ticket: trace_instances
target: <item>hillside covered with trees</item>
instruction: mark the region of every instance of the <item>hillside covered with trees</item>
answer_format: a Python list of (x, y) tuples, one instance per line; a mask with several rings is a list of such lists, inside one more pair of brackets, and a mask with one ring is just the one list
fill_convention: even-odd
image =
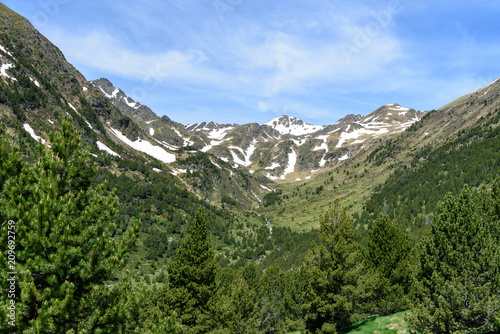
[[(2, 250), (2, 259), (2, 267), (16, 272), (12, 289), (19, 292), (12, 299), (5, 293), (0, 296), (2, 327), (10, 323), (8, 307), (13, 301), (16, 310), (12, 328), (24, 333), (56, 332), (67, 333), (163, 333), (167, 332), (204, 333), (285, 333), (291, 331), (331, 333), (342, 332), (355, 322), (374, 315), (386, 315), (411, 308), (408, 319), (411, 326), (420, 332), (446, 333), (455, 332), (491, 332), (499, 330), (500, 288), (499, 275), (500, 263), (499, 232), (500, 206), (500, 183), (494, 181), (491, 189), (472, 190), (466, 186), (457, 196), (447, 195), (440, 203), (439, 210), (428, 234), (415, 244), (401, 225), (382, 213), (373, 222), (365, 245), (360, 244), (353, 220), (338, 201), (322, 215), (317, 241), (312, 242), (303, 263), (288, 269), (278, 263), (264, 269), (250, 260), (243, 266), (222, 267), (216, 260), (216, 252), (205, 209), (197, 209), (171, 261), (167, 263), (165, 276), (160, 286), (134, 281), (122, 270), (136, 244), (140, 221), (119, 236), (115, 236), (118, 199), (114, 191), (104, 192), (105, 183), (96, 184), (89, 181), (98, 174), (69, 120), (63, 124), (63, 132), (51, 134), (50, 145), (39, 145), (39, 158), (35, 164), (25, 163), (14, 149), (10, 149), (4, 137), (1, 142), (1, 188)], [(12, 279), (12, 274), (2, 271), (2, 280)]]

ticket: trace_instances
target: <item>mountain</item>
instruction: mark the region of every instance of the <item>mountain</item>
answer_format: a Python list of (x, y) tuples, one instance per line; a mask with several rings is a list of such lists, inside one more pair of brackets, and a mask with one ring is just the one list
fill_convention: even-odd
[(146, 122), (157, 118), (157, 115), (148, 107), (136, 102), (125, 94), (121, 89), (115, 88), (109, 80), (105, 78), (101, 78), (101, 79), (90, 81), (91, 84), (103, 94), (112, 101), (113, 104), (125, 115), (135, 120), (142, 121)]
[[(491, 183), (492, 175), (500, 172), (497, 168), (494, 151), (500, 141), (497, 131), (500, 106), (500, 79), (482, 88), (462, 97), (438, 109), (427, 112), (408, 110), (396, 104), (384, 106), (352, 123), (342, 123), (341, 137), (346, 139), (342, 146), (353, 148), (350, 157), (332, 169), (325, 169), (309, 180), (293, 183), (285, 183), (280, 186), (280, 204), (267, 207), (263, 212), (275, 225), (291, 225), (304, 230), (317, 225), (320, 212), (338, 198), (350, 209), (350, 213), (364, 215), (359, 223), (366, 227), (366, 222), (373, 220), (373, 214), (385, 210), (390, 210), (391, 215), (395, 212), (405, 212), (405, 220), (418, 214), (425, 218), (429, 213), (419, 212), (436, 206), (437, 201), (449, 191), (458, 192), (465, 182), (474, 187)], [(369, 217), (362, 213), (365, 209), (370, 211)], [(409, 178), (419, 181), (411, 184)], [(409, 193), (413, 187), (416, 193)], [(367, 147), (356, 149), (358, 145)], [(408, 222), (409, 226), (418, 226)]]
[(267, 125), (276, 130), (282, 135), (299, 136), (315, 133), (325, 128), (325, 126), (317, 126), (306, 123), (303, 121), (294, 117), (290, 117), (285, 115), (282, 115), (264, 124)]
[(365, 116), (359, 115), (347, 115), (332, 125), (312, 125), (294, 117), (283, 115), (263, 124), (252, 123), (240, 125), (236, 124), (219, 124), (212, 122), (206, 122), (182, 125), (173, 121), (166, 116), (159, 117), (149, 108), (129, 98), (122, 90), (115, 88), (108, 79), (91, 80), (93, 86), (99, 90), (124, 114), (132, 118), (141, 128), (170, 149), (175, 150), (188, 146), (200, 151), (210, 153), (235, 168), (242, 167), (248, 168), (250, 173), (263, 176), (274, 181), (290, 181), (310, 178), (319, 171), (334, 167), (355, 156), (362, 150), (368, 150), (383, 138), (403, 131), (421, 118), (426, 113), (394, 104), (383, 106)]
[[(197, 150), (195, 146), (202, 148), (209, 139), (202, 133), (192, 134), (185, 129), (183, 125), (172, 121), (166, 116), (158, 117), (149, 108), (132, 100), (107, 80), (87, 81), (79, 71), (69, 64), (60, 50), (37, 31), (28, 21), (0, 3), (0, 126), (3, 134), (9, 134), (10, 145), (18, 147), (23, 158), (31, 162), (38, 160), (37, 143), (41, 142), (50, 145), (49, 133), (61, 131), (61, 123), (69, 117), (91, 157), (92, 163), (100, 168), (95, 182), (105, 182), (108, 191), (116, 187), (120, 203), (115, 232), (118, 236), (139, 219), (143, 224), (139, 253), (132, 256), (131, 266), (140, 261), (155, 259), (166, 254), (164, 260), (173, 255), (188, 222), (200, 206), (205, 207), (212, 232), (222, 246), (232, 249), (236, 246), (235, 230), (228, 229), (232, 221), (241, 219), (248, 228), (249, 238), (262, 228), (268, 232), (264, 221), (253, 215), (239, 217), (241, 213), (260, 201), (270, 180), (251, 176), (247, 169), (235, 168), (214, 156)], [(154, 237), (158, 242), (147, 242)], [(232, 261), (240, 259), (237, 253)], [(158, 250), (160, 242), (163, 248)]]
[(363, 150), (369, 150), (374, 144), (387, 136), (393, 135), (403, 131), (421, 118), (426, 113), (414, 109), (404, 108), (396, 104), (391, 104), (380, 108), (365, 116), (357, 115), (349, 115), (343, 118), (333, 125), (314, 125), (308, 124), (299, 119), (283, 115), (269, 122), (260, 125), (255, 123), (242, 125), (217, 125), (213, 123), (192, 125), (185, 127), (191, 132), (195, 131), (202, 132), (212, 140), (201, 150), (212, 153), (227, 162), (235, 165), (248, 167), (252, 173), (261, 174), (273, 180), (288, 180), (309, 179), (318, 171), (334, 167), (346, 160), (350, 159)]
[(0, 112), (3, 132), (11, 135), (13, 145), (18, 146), (25, 159), (35, 162), (37, 158), (36, 143), (41, 140), (47, 142), (50, 131), (60, 131), (61, 120), (70, 117), (100, 170), (101, 177), (117, 188), (121, 203), (118, 225), (123, 231), (133, 219), (140, 219), (149, 227), (144, 231), (146, 238), (154, 235), (157, 228), (167, 235), (180, 236), (188, 219), (199, 205), (206, 207), (217, 231), (221, 247), (233, 247), (234, 231), (228, 231), (226, 224), (230, 216), (257, 228), (265, 224), (265, 218), (272, 222), (273, 226), (284, 225), (306, 230), (318, 226), (318, 215), (334, 200), (339, 198), (354, 212), (360, 212), (372, 195), (400, 168), (412, 168), (414, 159), (421, 150), (435, 151), (459, 137), (464, 132), (492, 120), (498, 112), (498, 94), (500, 82), (496, 81), (437, 110), (419, 111), (396, 104), (385, 105), (365, 115), (346, 115), (334, 124), (312, 125), (294, 117), (284, 115), (264, 124), (219, 124), (212, 122), (184, 125), (164, 116), (160, 116), (139, 101), (135, 101), (105, 78), (88, 82), (79, 71), (69, 64), (60, 50), (44, 37), (26, 20), (0, 4)]

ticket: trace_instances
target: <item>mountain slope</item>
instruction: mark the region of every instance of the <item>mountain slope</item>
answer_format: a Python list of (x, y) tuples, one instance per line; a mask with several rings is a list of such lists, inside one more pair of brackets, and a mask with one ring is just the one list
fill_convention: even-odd
[[(269, 232), (264, 220), (251, 212), (244, 215), (239, 213), (259, 201), (267, 180), (254, 178), (245, 170), (235, 169), (215, 157), (188, 147), (172, 148), (157, 137), (160, 131), (153, 135), (130, 117), (123, 114), (105, 94), (113, 96), (107, 89), (103, 92), (92, 85), (72, 66), (66, 60), (61, 52), (44, 37), (25, 19), (0, 4), (0, 126), (3, 134), (8, 134), (11, 146), (17, 146), (23, 158), (29, 162), (36, 161), (38, 157), (37, 143), (41, 140), (50, 145), (48, 133), (60, 131), (62, 120), (70, 118), (91, 156), (91, 162), (100, 168), (94, 184), (106, 182), (109, 194), (115, 188), (120, 201), (114, 234), (120, 236), (129, 227), (138, 221), (142, 223), (138, 249), (131, 252), (128, 269), (133, 270), (133, 276), (141, 276), (147, 273), (153, 274), (174, 255), (188, 223), (199, 207), (204, 206), (218, 252), (218, 260), (222, 265), (234, 264), (241, 258), (240, 265), (248, 256), (255, 258), (271, 255), (274, 249), (273, 242), (268, 240)], [(245, 253), (236, 250), (244, 236), (253, 243), (245, 249)], [(289, 238), (301, 237), (279, 229), (274, 232), (278, 235), (282, 232)], [(169, 124), (168, 118), (162, 117), (155, 121)], [(147, 113), (148, 109), (139, 107), (137, 110)], [(189, 133), (180, 125), (179, 132)], [(115, 96), (125, 97), (118, 91)], [(270, 247), (263, 247), (266, 242)]]
[[(398, 203), (412, 203), (412, 213), (420, 214), (424, 203), (418, 201), (416, 195), (408, 195), (408, 183), (406, 175), (413, 173), (415, 168), (432, 157), (436, 163), (427, 169), (421, 168), (425, 173), (419, 176), (420, 180), (427, 180), (428, 194), (433, 193), (434, 202), (450, 189), (441, 187), (444, 176), (450, 177), (451, 166), (439, 163), (446, 161), (441, 156), (453, 147), (457, 148), (464, 146), (463, 137), (478, 127), (496, 127), (495, 118), (500, 108), (500, 81), (495, 82), (477, 91), (462, 97), (441, 108), (427, 113), (403, 131), (395, 128), (396, 134), (375, 139), (371, 148), (360, 150), (356, 156), (330, 171), (324, 171), (310, 180), (293, 184), (284, 184), (278, 187), (282, 193), (279, 204), (262, 209), (264, 214), (275, 224), (290, 226), (299, 229), (307, 229), (317, 225), (320, 212), (336, 199), (340, 199), (354, 215), (361, 214), (366, 203), (370, 215), (382, 210), (400, 210)], [(394, 116), (394, 110), (398, 114), (404, 111), (398, 105), (385, 106), (360, 120), (359, 124), (368, 125), (376, 117), (376, 121)], [(484, 168), (488, 168), (490, 159), (479, 158), (486, 142), (485, 138), (475, 144), (483, 148), (478, 152), (467, 154), (477, 157), (463, 164), (464, 156), (454, 155), (454, 166), (466, 165), (480, 167), (484, 160)], [(472, 186), (488, 181), (484, 176), (491, 175), (491, 171), (487, 172), (469, 172), (470, 175), (479, 174)], [(447, 184), (455, 184), (455, 190), (461, 189), (459, 177)], [(475, 135), (479, 138), (490, 136), (492, 132), (481, 130), (482, 135)], [(373, 216), (363, 218), (360, 222), (365, 225)], [(408, 113), (404, 116), (420, 117), (419, 112), (415, 114)], [(390, 198), (392, 202), (387, 208), (384, 203)], [(396, 128), (405, 120), (399, 120), (399, 124), (394, 123)], [(496, 147), (491, 141), (489, 149)], [(414, 183), (409, 189), (417, 187)], [(401, 210), (408, 214), (408, 209)], [(474, 141), (473, 136), (467, 140)], [(395, 173), (402, 177), (395, 177)]]
[[(374, 193), (367, 202), (361, 218), (365, 222), (370, 221), (372, 216), (385, 209), (390, 215), (408, 227), (423, 227), (432, 222), (438, 200), (446, 193), (458, 194), (465, 183), (474, 188), (488, 186), (500, 173), (499, 157), (500, 147), (500, 82), (497, 80), (489, 85), (473, 93), (460, 98), (430, 114), (414, 126), (413, 132), (424, 132), (423, 136), (433, 138), (432, 142), (419, 146), (407, 164), (397, 169)], [(405, 187), (397, 186), (404, 183)]]
[[(224, 159), (224, 155), (216, 156), (206, 154), (206, 145), (223, 137), (227, 131), (233, 129), (237, 125), (220, 125), (213, 123), (205, 123), (187, 126), (173, 121), (166, 116), (159, 117), (148, 107), (132, 100), (122, 90), (115, 88), (109, 80), (105, 79), (90, 81), (94, 88), (103, 93), (108, 100), (119, 109), (122, 114), (131, 117), (134, 121), (151, 140), (150, 142), (161, 146), (172, 154), (170, 161), (166, 158), (160, 160), (169, 164), (167, 168), (189, 189), (199, 197), (211, 203), (221, 205), (224, 201), (227, 208), (229, 202), (233, 203), (230, 207), (249, 208), (260, 201), (262, 190), (269, 181), (265, 179), (251, 177), (246, 169), (239, 169), (235, 166), (226, 163), (229, 159)], [(116, 130), (112, 129), (113, 133), (130, 145)], [(151, 153), (152, 148), (149, 144), (144, 150)], [(141, 142), (136, 142), (132, 146), (139, 146)]]
[(296, 118), (286, 116), (282, 116), (261, 125), (255, 123), (242, 125), (221, 125), (212, 123), (192, 124), (185, 127), (192, 132), (200, 132), (212, 139), (201, 151), (212, 153), (231, 164), (248, 167), (252, 172), (263, 175), (273, 180), (290, 182), (299, 178), (308, 179), (312, 177), (314, 173), (334, 167), (356, 155), (361, 151), (371, 147), (376, 140), (403, 131), (421, 118), (426, 113), (400, 107), (396, 104), (382, 107), (366, 116), (356, 115), (349, 115), (343, 118), (333, 125), (323, 126), (310, 125)]

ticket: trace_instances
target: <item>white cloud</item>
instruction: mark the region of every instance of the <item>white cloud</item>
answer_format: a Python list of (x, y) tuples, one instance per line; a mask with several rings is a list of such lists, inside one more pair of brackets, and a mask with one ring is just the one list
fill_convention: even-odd
[[(229, 122), (254, 117), (251, 112), (260, 111), (259, 117), (266, 118), (284, 113), (325, 121), (333, 113), (336, 118), (346, 112), (367, 113), (377, 107), (381, 96), (385, 103), (397, 102), (417, 109), (420, 102), (435, 108), (451, 97), (468, 92), (480, 75), (467, 79), (479, 65), (494, 64), (499, 53), (498, 42), (487, 45), (463, 22), (460, 36), (453, 37), (444, 29), (431, 29), (433, 24), (440, 26), (446, 5), (437, 13), (427, 11), (434, 3), (417, 4), (393, 0), (375, 3), (365, 0), (350, 2), (319, 0), (308, 2), (291, 0), (287, 3), (256, 1), (222, 1), (232, 8), (221, 18), (211, 2), (150, 0), (139, 3), (128, 1), (112, 2), (96, 11), (91, 30), (84, 31), (89, 26), (87, 18), (78, 24), (46, 27), (44, 32), (82, 72), (89, 69), (93, 76), (107, 76), (112, 81), (124, 78), (129, 88), (143, 88), (147, 81), (155, 87), (147, 86), (149, 103), (157, 102), (155, 112), (163, 111), (177, 120), (174, 110), (184, 118), (188, 113), (210, 120), (218, 114), (232, 115)], [(140, 90), (126, 92), (139, 100)], [(427, 19), (432, 26), (420, 24), (422, 19)], [(72, 15), (59, 15), (57, 19), (68, 18)], [(483, 70), (477, 70), (483, 76), (490, 74)], [(465, 39), (461, 48), (457, 39)]]
[(106, 33), (94, 31), (82, 36), (77, 36), (61, 31), (57, 31), (51, 35), (54, 42), (62, 48), (66, 56), (72, 61), (98, 70), (131, 79), (147, 81), (163, 81), (169, 79), (179, 80), (184, 82), (213, 83), (225, 79), (225, 74), (206, 65), (207, 58), (202, 51), (194, 49), (186, 50), (170, 50), (156, 54), (150, 54), (147, 50), (139, 51), (132, 46), (123, 45), (118, 39)]

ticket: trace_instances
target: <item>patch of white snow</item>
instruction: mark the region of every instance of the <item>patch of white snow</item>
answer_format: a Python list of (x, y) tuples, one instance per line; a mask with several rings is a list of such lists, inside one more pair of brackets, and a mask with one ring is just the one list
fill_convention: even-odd
[(313, 148), (313, 151), (325, 150), (327, 153), (328, 151), (327, 139), (329, 138), (329, 135), (323, 135), (315, 138), (316, 139), (323, 140), (323, 143), (320, 145)]
[(162, 148), (160, 146), (156, 146), (147, 141), (140, 139), (133, 141), (130, 140), (118, 130), (111, 128), (114, 133), (120, 140), (136, 150), (143, 152), (165, 163), (171, 163), (176, 160), (176, 156), (173, 154), (166, 151)]
[[(253, 163), (250, 159), (256, 148), (255, 144), (251, 144), (247, 150), (246, 152), (241, 148), (240, 147), (230, 146), (228, 147), (233, 157), (233, 161), (238, 164), (247, 167), (249, 166)], [(245, 161), (241, 160), (232, 150), (234, 149), (239, 150), (243, 155), (245, 159)]]
[(4, 76), (12, 80), (17, 81), (17, 79), (13, 77), (10, 76), (6, 71), (11, 68), (14, 68), (14, 65), (9, 63), (1, 65), (0, 70), (0, 76)]
[(224, 127), (219, 129), (215, 129), (211, 130), (208, 134), (207, 137), (211, 139), (216, 139), (221, 140), (226, 136), (228, 131), (234, 128), (233, 126), (228, 126), (230, 127)]
[(130, 107), (135, 108), (133, 109), (138, 109), (140, 106), (140, 104), (136, 102), (131, 102), (130, 103), (129, 98), (124, 96), (123, 99), (126, 104)]
[(292, 147), (292, 151), (288, 156), (288, 162), (287, 166), (284, 171), (283, 175), (279, 178), (284, 179), (285, 179), (286, 175), (294, 172), (296, 163), (297, 161), (297, 156), (296, 152), (295, 152)]
[(265, 167), (265, 169), (273, 170), (274, 169), (280, 166), (280, 164), (275, 162), (273, 162), (271, 166)]
[(40, 142), (43, 144), (45, 144), (45, 140), (42, 138), (36, 135), (33, 129), (29, 124), (25, 123), (24, 122), (23, 127), (30, 135), (30, 136), (38, 142)]
[(96, 143), (100, 151), (105, 151), (111, 155), (121, 157), (121, 156), (112, 150), (103, 143), (99, 141), (96, 142), (98, 143)]
[(0, 46), (0, 50), (9, 55), (10, 56), (15, 59), (12, 54), (1, 45)]
[(338, 158), (339, 161), (343, 161), (349, 159), (350, 157), (350, 151), (348, 152), (343, 156), (340, 158)]
[(260, 183), (260, 187), (265, 190), (268, 191), (272, 191), (272, 190), (265, 186), (261, 184)]

